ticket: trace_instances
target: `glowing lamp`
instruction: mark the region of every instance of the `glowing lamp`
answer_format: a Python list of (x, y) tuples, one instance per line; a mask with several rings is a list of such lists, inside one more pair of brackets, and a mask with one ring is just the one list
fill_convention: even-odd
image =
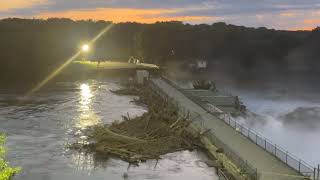
[(84, 52), (88, 52), (90, 48), (88, 44), (86, 44), (82, 46), (82, 51)]

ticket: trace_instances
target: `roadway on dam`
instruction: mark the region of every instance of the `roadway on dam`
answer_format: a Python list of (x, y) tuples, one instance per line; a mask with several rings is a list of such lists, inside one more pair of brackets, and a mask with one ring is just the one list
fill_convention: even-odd
[(178, 90), (165, 81), (160, 78), (152, 79), (153, 83), (157, 86), (170, 97), (174, 99), (178, 103), (180, 107), (184, 108), (191, 113), (196, 113), (200, 115), (198, 119), (204, 122), (204, 126), (212, 130), (217, 137), (234, 151), (237, 152), (240, 157), (241, 158), (257, 169), (261, 180), (294, 180), (303, 179), (299, 173), (282, 162), (278, 159), (255, 144), (245, 137), (240, 134), (224, 122), (218, 118), (211, 114), (207, 113), (207, 111), (195, 103), (185, 96)]

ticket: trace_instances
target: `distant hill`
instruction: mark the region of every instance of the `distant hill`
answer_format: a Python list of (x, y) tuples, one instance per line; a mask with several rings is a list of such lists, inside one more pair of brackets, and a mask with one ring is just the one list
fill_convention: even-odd
[[(162, 22), (153, 24), (124, 23), (116, 24), (97, 41), (93, 50), (86, 58), (93, 59), (122, 59), (126, 61), (130, 56), (134, 56), (148, 63), (165, 64), (176, 62), (187, 64), (196, 58), (206, 58), (212, 66), (220, 66), (227, 72), (234, 73), (238, 75), (251, 76), (256, 73), (273, 72), (306, 69), (319, 73), (319, 48), (320, 36), (319, 30), (309, 31), (281, 31), (263, 28), (249, 28), (241, 26), (229, 25), (221, 22), (210, 25), (203, 24), (199, 25), (184, 24), (180, 22)], [(103, 29), (113, 23), (102, 21), (73, 21), (69, 19), (50, 19), (46, 20), (32, 19), (21, 19), (14, 18), (0, 20), (0, 83), (36, 83), (56, 67), (64, 62), (78, 50), (81, 43), (89, 41)]]

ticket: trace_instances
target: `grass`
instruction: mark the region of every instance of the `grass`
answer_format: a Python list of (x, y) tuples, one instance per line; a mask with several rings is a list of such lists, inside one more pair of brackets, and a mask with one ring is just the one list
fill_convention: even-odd
[[(160, 68), (156, 65), (152, 64), (142, 63), (136, 64), (123, 62), (109, 61), (104, 61), (99, 64), (99, 69), (103, 69), (107, 70), (112, 69), (152, 69), (157, 70)], [(73, 64), (84, 65), (91, 68), (96, 68), (98, 67), (98, 63), (97, 62), (87, 61), (74, 61)]]
[(0, 180), (9, 180), (17, 173), (22, 169), (18, 168), (13, 168), (9, 166), (7, 162), (6, 162), (4, 158), (5, 158), (6, 148), (5, 150), (4, 144), (6, 139), (4, 135), (0, 133)]

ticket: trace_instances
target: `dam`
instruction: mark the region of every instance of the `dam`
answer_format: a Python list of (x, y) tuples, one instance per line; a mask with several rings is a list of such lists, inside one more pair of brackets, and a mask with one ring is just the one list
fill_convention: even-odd
[[(175, 83), (166, 78), (161, 77), (151, 78), (151, 83), (167, 96), (176, 102), (181, 109), (186, 112), (198, 115), (194, 118), (204, 129), (211, 131), (211, 142), (216, 146), (223, 149), (225, 155), (233, 161), (237, 165), (245, 169), (251, 179), (256, 179), (267, 180), (271, 179), (284, 180), (310, 179), (319, 180), (319, 168), (315, 168), (284, 150), (271, 142), (266, 138), (262, 137), (257, 133), (244, 126), (236, 121), (228, 114), (231, 112), (226, 109), (221, 110), (213, 103), (209, 103), (214, 108), (213, 112), (208, 106), (208, 101), (202, 99), (206, 96), (199, 97), (199, 91), (196, 92), (196, 95), (189, 90), (179, 88)], [(211, 102), (215, 102), (213, 97)], [(217, 105), (221, 105), (221, 101)]]

